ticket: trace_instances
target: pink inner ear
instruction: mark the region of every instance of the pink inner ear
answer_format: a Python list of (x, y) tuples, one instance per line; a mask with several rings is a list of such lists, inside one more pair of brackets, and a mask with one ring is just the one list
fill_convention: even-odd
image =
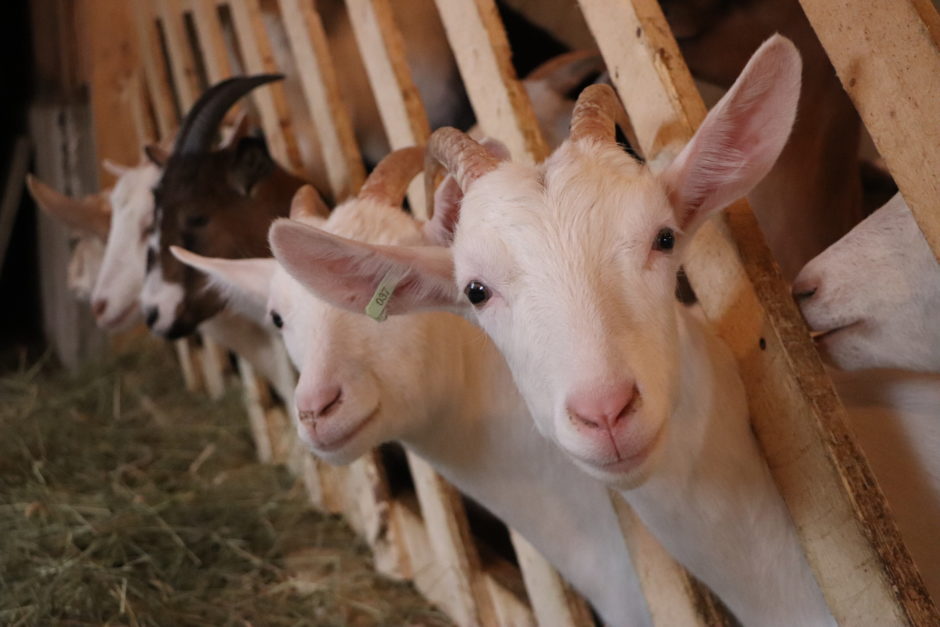
[(460, 203), (463, 197), (463, 193), (453, 176), (447, 175), (436, 191), (434, 197), (434, 214), (424, 227), (425, 234), (431, 243), (442, 246), (448, 246), (452, 243), (459, 216)]

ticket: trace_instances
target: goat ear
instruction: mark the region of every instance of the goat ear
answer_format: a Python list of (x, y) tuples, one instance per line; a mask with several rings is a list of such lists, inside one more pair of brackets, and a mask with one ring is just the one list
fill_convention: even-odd
[(67, 196), (58, 192), (31, 174), (27, 174), (26, 181), (30, 194), (36, 203), (43, 211), (76, 230), (95, 235), (103, 240), (107, 238), (110, 227), (111, 209), (107, 191), (91, 194), (78, 199)]
[(235, 150), (234, 159), (228, 173), (228, 180), (234, 189), (244, 196), (249, 196), (254, 186), (272, 170), (274, 163), (269, 153), (264, 139), (255, 137), (245, 137), (239, 140)]
[(710, 112), (692, 139), (660, 176), (675, 210), (682, 229), (690, 233), (713, 213), (748, 193), (771, 169), (787, 141), (796, 113), (800, 87), (801, 63), (799, 53), (791, 41), (779, 35), (773, 35), (754, 54), (732, 87)]
[(276, 260), (272, 258), (229, 259), (205, 257), (176, 246), (171, 246), (170, 251), (181, 262), (204, 273), (209, 277), (211, 284), (222, 292), (232, 306), (260, 322), (264, 322), (270, 284), (277, 266)]
[[(436, 245), (443, 246), (449, 246), (453, 239), (459, 217), (460, 204), (463, 198), (463, 193), (454, 177), (448, 174), (436, 190), (434, 196), (434, 212), (432, 217), (423, 227), (424, 233), (428, 240)], [(479, 143), (493, 156), (502, 161), (510, 160), (510, 152), (504, 144), (495, 138), (482, 138)]]
[(144, 152), (147, 158), (154, 164), (161, 168), (165, 166), (169, 158), (170, 154), (165, 148), (158, 144), (149, 144), (144, 147)]
[(460, 301), (453, 279), (453, 262), (449, 249), (435, 246), (422, 247), (382, 246), (346, 239), (296, 221), (281, 219), (274, 222), (268, 236), (275, 256), (287, 272), (319, 298), (341, 308), (363, 314), (382, 280), (389, 277), (399, 280), (387, 305), (388, 314), (400, 314), (422, 310), (456, 310)]
[(120, 177), (128, 172), (131, 168), (107, 158), (102, 160), (102, 165), (105, 170), (116, 177)]

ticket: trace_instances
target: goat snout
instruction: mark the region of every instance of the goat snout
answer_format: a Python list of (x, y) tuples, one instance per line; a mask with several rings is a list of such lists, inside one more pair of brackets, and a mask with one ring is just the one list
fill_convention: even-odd
[(99, 319), (101, 318), (107, 309), (107, 300), (103, 299), (98, 299), (92, 302), (92, 311), (94, 316)]
[(297, 401), (299, 418), (304, 422), (308, 422), (326, 418), (335, 412), (341, 404), (343, 399), (342, 388), (339, 384), (331, 384), (317, 388), (310, 392), (303, 392), (298, 395)]
[(631, 414), (635, 408), (640, 395), (634, 381), (623, 381), (617, 384), (598, 388), (594, 387), (576, 391), (568, 396), (566, 407), (569, 417), (575, 427), (593, 429), (612, 429)]

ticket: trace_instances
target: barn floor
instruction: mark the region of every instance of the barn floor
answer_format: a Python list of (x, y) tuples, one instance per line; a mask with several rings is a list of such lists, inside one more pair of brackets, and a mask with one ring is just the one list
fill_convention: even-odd
[(389, 581), (373, 572), (368, 550), (339, 518), (318, 513), (306, 503), (303, 488), (281, 468), (257, 464), (238, 389), (216, 403), (185, 391), (168, 348), (138, 346), (72, 377), (42, 362), (0, 375), (0, 625), (337, 625), (446, 625), (451, 623), (406, 584)]

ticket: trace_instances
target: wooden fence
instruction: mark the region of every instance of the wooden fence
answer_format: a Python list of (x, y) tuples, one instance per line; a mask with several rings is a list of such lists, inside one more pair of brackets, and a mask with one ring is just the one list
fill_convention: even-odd
[[(843, 625), (937, 625), (940, 619), (901, 540), (868, 465), (845, 428), (844, 412), (745, 200), (699, 232), (687, 271), (705, 312), (738, 359), (748, 391), (754, 429), (799, 532), (806, 555), (835, 617)], [(278, 71), (285, 58), (297, 69), (286, 80), (300, 82), (307, 110), (291, 111), (282, 84), (275, 84), (252, 94), (273, 156), (295, 171), (304, 167), (294, 127), (300, 117), (311, 119), (325, 154), (329, 192), (338, 200), (349, 196), (363, 183), (364, 171), (324, 29), (312, 0), (140, 0), (130, 3), (85, 0), (87, 32), (104, 42), (93, 56), (92, 103), (99, 156), (130, 160), (140, 144), (171, 135), (180, 118), (207, 85), (235, 74)], [(277, 404), (244, 361), (238, 368), (261, 459), (285, 462), (304, 479), (313, 502), (323, 509), (341, 512), (371, 546), (381, 571), (414, 581), (419, 590), (462, 625), (593, 625), (587, 606), (526, 541), (510, 530), (516, 560), (499, 556), (473, 536), (461, 496), (417, 456), (406, 456), (414, 489), (392, 495), (378, 451), (343, 469), (320, 464), (295, 441), (288, 409)], [(927, 0), (800, 0), (935, 253), (940, 253), (940, 119), (926, 104), (940, 102), (940, 18)], [(580, 9), (628, 112), (642, 152), (652, 157), (669, 142), (688, 139), (707, 112), (656, 0), (580, 0)], [(516, 159), (535, 163), (548, 155), (527, 95), (513, 71), (507, 38), (493, 0), (435, 0), (478, 121), (486, 134), (503, 139)], [(392, 149), (425, 142), (431, 130), (404, 56), (403, 39), (393, 17), (391, 0), (346, 0), (352, 26)], [(724, 625), (728, 619), (646, 531), (620, 498), (612, 495), (656, 625)], [(206, 339), (177, 344), (187, 384), (216, 394), (226, 385), (225, 356)], [(422, 218), (425, 204), (420, 183), (409, 189), (410, 204)], [(274, 388), (292, 389), (291, 381), (280, 381)], [(883, 44), (876, 53), (868, 48), (875, 39)]]

